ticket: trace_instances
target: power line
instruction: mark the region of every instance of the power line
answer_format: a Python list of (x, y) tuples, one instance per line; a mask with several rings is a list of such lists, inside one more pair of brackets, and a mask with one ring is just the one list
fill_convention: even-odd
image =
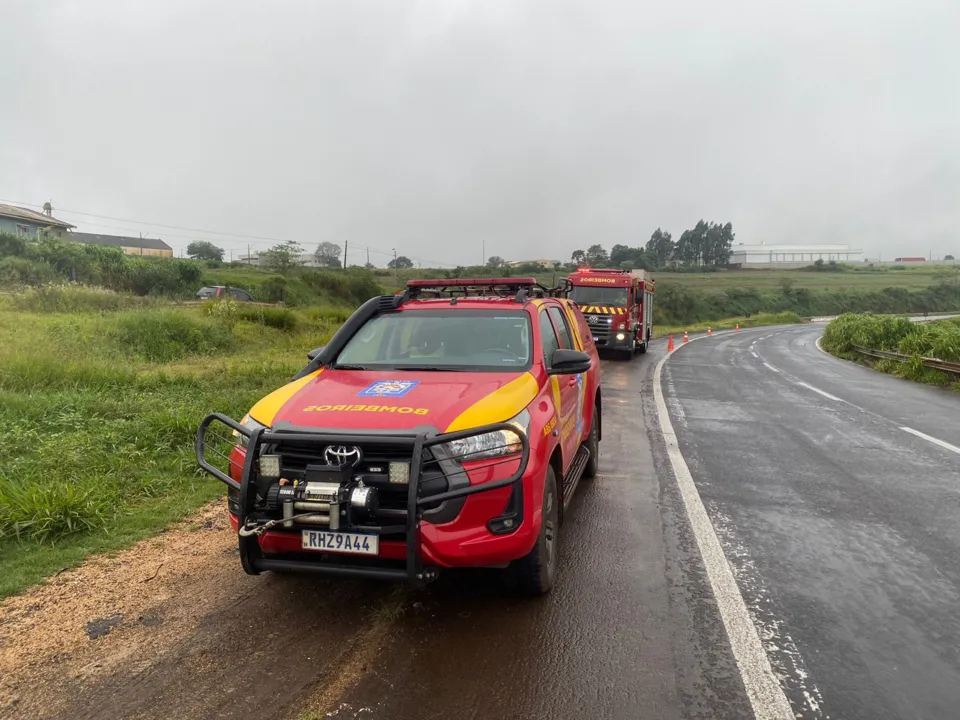
[[(209, 230), (157, 223), (133, 219), (128, 219), (73, 210), (58, 207), (57, 212), (137, 224), (146, 226), (200, 233), (207, 235), (218, 235), (230, 238), (238, 238), (247, 242), (249, 258), (249, 245), (270, 245), (292, 241), (285, 239)], [(435, 267), (455, 267), (455, 265), (418, 257), (406, 256), (411, 260), (430, 264)], [(87, 221), (90, 226), (133, 232), (139, 232), (134, 229)], [(396, 253), (383, 250), (368, 246), (360, 246), (360, 249), (365, 249), (372, 253), (386, 257), (394, 257)], [(0, 202), (24, 206), (42, 208), (39, 204), (0, 198)], [(164, 233), (165, 237), (186, 240), (203, 240), (208, 238)], [(225, 240), (231, 242), (243, 244), (240, 240)]]

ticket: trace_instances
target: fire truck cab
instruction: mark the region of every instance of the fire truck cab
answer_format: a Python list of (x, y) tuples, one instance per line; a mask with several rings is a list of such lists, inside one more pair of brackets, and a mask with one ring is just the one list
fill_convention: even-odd
[(654, 282), (644, 270), (603, 269), (582, 268), (567, 276), (572, 286), (569, 298), (579, 306), (588, 323), (598, 350), (613, 350), (630, 359), (637, 353), (645, 353), (652, 335)]

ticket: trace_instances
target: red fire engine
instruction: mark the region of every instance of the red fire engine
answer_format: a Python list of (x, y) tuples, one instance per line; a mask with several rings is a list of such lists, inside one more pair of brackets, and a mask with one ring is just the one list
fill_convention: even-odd
[(598, 349), (610, 349), (618, 351), (629, 359), (636, 353), (645, 353), (652, 334), (654, 282), (644, 270), (633, 270), (581, 268), (568, 276), (573, 288), (569, 298), (578, 305), (586, 318)]

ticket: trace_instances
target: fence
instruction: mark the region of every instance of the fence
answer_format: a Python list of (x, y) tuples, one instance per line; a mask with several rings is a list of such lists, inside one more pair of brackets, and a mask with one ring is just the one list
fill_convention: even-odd
[[(861, 354), (877, 358), (893, 360), (899, 362), (906, 362), (912, 360), (913, 356), (906, 355), (899, 353), (870, 349), (854, 345), (854, 349)], [(960, 363), (952, 363), (934, 358), (921, 357), (920, 359), (923, 366), (949, 373), (960, 375)]]

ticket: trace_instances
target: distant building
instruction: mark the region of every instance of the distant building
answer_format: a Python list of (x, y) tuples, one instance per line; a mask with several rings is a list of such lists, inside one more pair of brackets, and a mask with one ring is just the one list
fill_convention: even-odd
[(530, 265), (535, 265), (547, 269), (553, 269), (555, 266), (555, 261), (548, 259), (534, 259), (536, 260), (513, 261), (504, 264), (508, 267), (520, 267)]
[(44, 235), (58, 238), (65, 239), (68, 231), (75, 226), (52, 217), (52, 208), (50, 203), (45, 203), (41, 212), (15, 206), (0, 204), (0, 232), (16, 235), (23, 237), (36, 238)]
[(82, 243), (108, 246), (121, 248), (125, 253), (130, 255), (160, 257), (173, 257), (173, 249), (162, 240), (143, 238), (72, 232), (65, 237), (70, 241)]
[(825, 263), (832, 261), (839, 263), (858, 263), (863, 261), (863, 251), (850, 249), (849, 245), (750, 245), (741, 244), (733, 246), (730, 261), (731, 265), (747, 268), (768, 268), (773, 267), (792, 268), (809, 266), (820, 259)]
[[(324, 268), (329, 268), (330, 266), (317, 261), (316, 256), (312, 253), (305, 253), (301, 255), (301, 266), (305, 267)], [(260, 254), (254, 254), (250, 255), (242, 255), (238, 258), (238, 262), (250, 265), (259, 266), (267, 264), (267, 258), (262, 258)]]

